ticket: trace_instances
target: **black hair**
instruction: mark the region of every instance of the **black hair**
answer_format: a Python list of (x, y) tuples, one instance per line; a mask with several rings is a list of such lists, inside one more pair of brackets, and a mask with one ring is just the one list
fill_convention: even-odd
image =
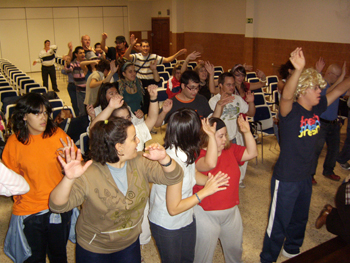
[(169, 119), (164, 140), (164, 147), (167, 149), (173, 147), (177, 150), (180, 149), (186, 154), (187, 158), (186, 165), (193, 164), (198, 157), (200, 152), (200, 138), (201, 122), (198, 114), (194, 110), (186, 108), (182, 108), (172, 113)]
[(225, 83), (225, 79), (226, 77), (230, 77), (234, 78), (234, 75), (230, 72), (225, 72), (221, 74), (220, 75), (218, 79), (218, 84), (224, 85), (223, 84)]
[(189, 84), (189, 82), (190, 80), (194, 82), (195, 83), (200, 83), (200, 79), (198, 73), (194, 71), (190, 70), (187, 70), (181, 74), (180, 83), (185, 85)]
[[(117, 62), (119, 66), (118, 69), (118, 74), (119, 78), (124, 79), (125, 79), (125, 75), (124, 77), (123, 72), (125, 72), (126, 71), (128, 67), (133, 66), (134, 66), (134, 64), (130, 62), (128, 62), (122, 59), (120, 61), (118, 58)], [(127, 65), (124, 68), (124, 66), (126, 63)]]
[(287, 79), (290, 74), (288, 69), (293, 70), (295, 69), (292, 63), (288, 60), (285, 64), (282, 64), (278, 70), (278, 72), (282, 79)]
[[(241, 65), (239, 66), (235, 65), (231, 70), (231, 72), (233, 75), (234, 77), (235, 72), (237, 72), (244, 75), (244, 77), (246, 76), (246, 72), (245, 68)], [(246, 93), (248, 90), (244, 81), (243, 81), (241, 85), (241, 86)], [(237, 90), (237, 87), (236, 88)]]
[(48, 42), (50, 42), (50, 40), (45, 40), (44, 43), (45, 44)]
[(84, 48), (82, 46), (78, 46), (74, 49), (73, 53), (72, 62), (76, 57), (76, 55), (79, 51), (81, 49), (85, 52)]
[(52, 111), (51, 106), (49, 102), (46, 98), (41, 95), (37, 93), (28, 93), (22, 97), (17, 101), (11, 118), (13, 131), (19, 141), (25, 145), (29, 143), (30, 134), (26, 122), (23, 118), (24, 118), (26, 114), (31, 114), (29, 113), (35, 114), (40, 113), (42, 105), (44, 106), (48, 114), (48, 118), (46, 128), (43, 134), (43, 138), (47, 138), (52, 136), (56, 132), (57, 128), (53, 121), (51, 117), (51, 113)]
[(107, 121), (100, 121), (96, 123), (93, 127), (90, 132), (91, 136), (91, 158), (95, 161), (100, 163), (103, 165), (107, 162), (112, 163), (116, 163), (120, 160), (117, 149), (115, 147), (117, 143), (123, 144), (127, 137), (127, 129), (132, 125), (131, 121), (125, 119), (111, 116)]
[(108, 90), (112, 88), (116, 88), (118, 93), (119, 93), (118, 88), (118, 82), (113, 82), (115, 83), (102, 83), (102, 84), (99, 89), (97, 99), (94, 105), (92, 106), (95, 108), (99, 106), (101, 106), (102, 111), (103, 110), (107, 107), (109, 103), (107, 100), (106, 95)]
[(124, 109), (128, 111), (131, 118), (132, 114), (126, 102), (124, 101), (121, 107), (118, 108), (114, 110), (113, 111), (111, 115), (111, 116), (115, 116), (115, 113), (116, 115), (119, 111)]
[(95, 46), (101, 45), (101, 43), (97, 42), (94, 46), (95, 49), (97, 47)]

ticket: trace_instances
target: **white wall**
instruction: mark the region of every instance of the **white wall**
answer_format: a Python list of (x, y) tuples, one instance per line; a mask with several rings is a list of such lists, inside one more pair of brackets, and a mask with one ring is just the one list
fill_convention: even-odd
[(255, 37), (313, 41), (329, 42), (346, 43), (350, 43), (350, 0), (296, 0), (291, 1), (269, 0), (255, 0), (255, 14), (254, 33)]

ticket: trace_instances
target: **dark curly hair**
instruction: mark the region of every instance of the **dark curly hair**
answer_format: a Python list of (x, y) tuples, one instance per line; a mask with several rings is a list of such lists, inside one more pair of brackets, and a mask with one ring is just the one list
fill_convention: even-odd
[(98, 93), (97, 99), (94, 105), (92, 106), (95, 108), (99, 106), (101, 106), (102, 111), (103, 110), (107, 107), (109, 103), (107, 100), (106, 95), (108, 90), (112, 88), (116, 88), (116, 89), (119, 94), (118, 86), (118, 82), (113, 82), (115, 83), (103, 83), (100, 87)]
[(46, 128), (43, 134), (43, 138), (51, 137), (55, 132), (57, 128), (53, 121), (51, 117), (52, 110), (49, 102), (46, 98), (41, 95), (37, 93), (28, 93), (19, 99), (16, 103), (11, 119), (12, 124), (12, 128), (16, 137), (21, 143), (25, 144), (29, 143), (30, 134), (26, 123), (23, 119), (25, 115), (30, 113), (35, 114), (39, 113), (41, 111), (41, 107), (44, 106), (48, 114), (48, 118)]
[(292, 63), (288, 60), (285, 64), (282, 64), (278, 70), (278, 72), (282, 79), (287, 79), (290, 74), (288, 69), (293, 70), (295, 69)]
[(114, 117), (110, 117), (107, 124), (105, 121), (100, 121), (95, 124), (91, 130), (91, 158), (95, 161), (100, 163), (103, 165), (107, 162), (112, 163), (116, 163), (120, 160), (117, 149), (115, 147), (117, 143), (123, 144), (127, 137), (127, 129), (132, 125), (131, 121), (122, 118)]
[(200, 152), (200, 138), (201, 122), (198, 114), (194, 110), (186, 108), (182, 108), (172, 113), (169, 119), (164, 140), (164, 145), (166, 149), (174, 146), (176, 150), (179, 148), (184, 151), (187, 157), (186, 165), (194, 163)]
[(97, 70), (103, 73), (105, 69), (106, 70), (109, 71), (110, 69), (110, 63), (109, 61), (105, 59), (101, 59), (96, 66), (96, 70)]

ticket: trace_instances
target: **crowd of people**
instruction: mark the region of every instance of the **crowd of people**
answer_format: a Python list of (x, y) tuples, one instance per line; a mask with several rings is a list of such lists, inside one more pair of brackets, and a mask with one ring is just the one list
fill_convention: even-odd
[[(220, 239), (226, 262), (242, 262), (243, 226), (239, 208), (239, 190), (245, 187), (243, 182), (248, 161), (258, 156), (257, 147), (247, 117), (255, 116), (254, 91), (265, 86), (267, 76), (257, 69), (258, 83), (245, 82), (246, 71), (251, 67), (244, 64), (235, 64), (229, 72), (222, 73), (215, 81), (214, 66), (208, 61), (199, 61), (196, 68), (188, 70), (189, 62), (200, 58), (201, 54), (195, 51), (189, 54), (183, 62), (174, 65), (173, 75), (167, 84), (168, 98), (160, 110), (157, 97), (157, 83), (160, 79), (156, 65), (169, 62), (188, 52), (184, 48), (168, 58), (150, 53), (149, 42), (143, 41), (137, 46), (137, 40), (132, 34), (129, 45), (124, 36), (116, 36), (115, 47), (106, 47), (107, 34), (103, 32), (101, 42), (90, 47), (90, 37), (86, 35), (81, 38), (81, 46), (74, 47), (69, 43), (63, 72), (68, 75), (68, 91), (76, 116), (89, 118), (88, 134), (90, 139), (89, 160), (84, 162), (73, 140), (52, 122), (50, 102), (41, 95), (32, 92), (19, 98), (12, 116), (13, 133), (6, 143), (0, 165), (0, 194), (14, 195), (13, 213), (5, 242), (5, 253), (15, 262), (45, 262), (46, 254), (51, 262), (67, 262), (66, 246), (68, 238), (76, 241), (76, 262), (142, 262), (140, 245), (147, 244), (153, 235), (162, 262), (212, 262), (217, 240)], [(335, 121), (339, 98), (350, 89), (350, 78), (345, 79), (346, 66), (329, 65), (324, 76), (320, 74), (325, 64), (321, 58), (316, 64), (316, 68), (305, 69), (305, 59), (301, 48), (296, 48), (290, 55), (289, 61), (279, 69), (283, 80), (278, 83), (280, 94), (278, 118), (280, 153), (271, 180), (271, 201), (267, 227), (260, 257), (261, 262), (275, 262), (281, 252), (288, 257), (299, 255), (304, 237), (318, 157), (325, 141), (329, 144), (323, 175), (332, 180), (341, 180), (333, 171), (339, 150), (339, 127)], [(315, 224), (318, 229), (325, 223), (332, 233), (339, 235), (349, 242), (349, 231), (341, 231), (349, 228), (349, 197), (342, 194), (350, 189), (348, 176), (338, 192), (336, 209), (327, 204)], [(144, 146), (152, 137), (150, 131), (167, 123), (163, 146), (157, 143)], [(47, 40), (41, 58), (44, 85), (47, 85), (49, 70), (44, 54), (58, 49)], [(331, 149), (329, 142), (336, 139), (337, 146)], [(347, 160), (342, 158), (342, 167), (347, 170)], [(52, 76), (54, 91), (59, 92)]]

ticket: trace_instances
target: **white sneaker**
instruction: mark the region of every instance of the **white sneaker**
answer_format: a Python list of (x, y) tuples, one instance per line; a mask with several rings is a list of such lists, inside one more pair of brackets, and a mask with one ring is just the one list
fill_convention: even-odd
[(287, 252), (283, 249), (282, 251), (282, 255), (285, 257), (290, 258), (292, 258), (299, 255), (301, 253), (295, 254), (291, 254)]

